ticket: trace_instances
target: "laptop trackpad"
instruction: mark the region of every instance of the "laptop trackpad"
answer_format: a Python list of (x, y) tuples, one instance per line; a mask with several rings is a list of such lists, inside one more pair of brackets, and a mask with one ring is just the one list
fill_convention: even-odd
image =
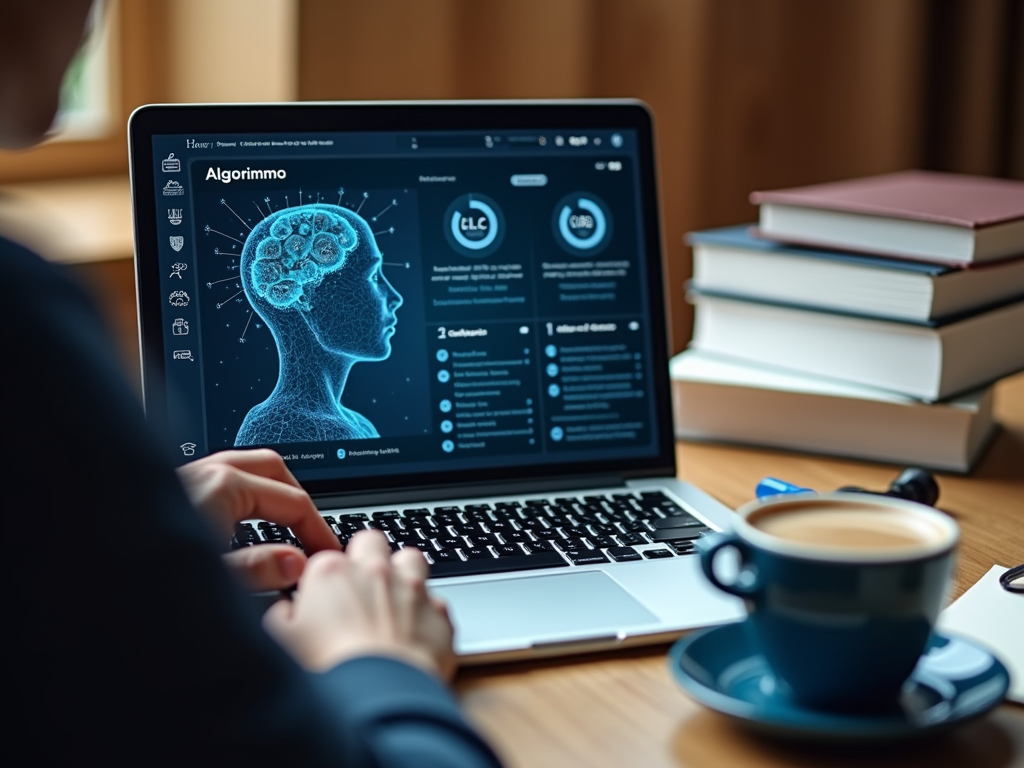
[(456, 631), (456, 647), (461, 652), (472, 652), (483, 646), (519, 647), (535, 642), (612, 635), (621, 630), (657, 623), (659, 619), (602, 571), (587, 571), (577, 573), (515, 578), (460, 585), (432, 584), (431, 591), (447, 602)]

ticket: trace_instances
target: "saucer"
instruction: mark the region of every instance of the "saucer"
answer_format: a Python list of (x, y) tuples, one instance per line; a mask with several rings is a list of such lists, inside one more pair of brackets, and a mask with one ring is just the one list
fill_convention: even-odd
[(874, 742), (902, 740), (935, 733), (981, 715), (1001, 703), (1009, 686), (1009, 675), (1003, 664), (984, 648), (965, 639), (934, 633), (922, 658), (904, 687), (898, 701), (884, 711), (866, 714), (831, 713), (803, 707), (790, 700), (778, 687), (765, 659), (753, 648), (745, 620), (693, 633), (676, 642), (669, 651), (669, 667), (681, 686), (697, 701), (752, 728), (769, 734), (811, 741), (840, 742)]

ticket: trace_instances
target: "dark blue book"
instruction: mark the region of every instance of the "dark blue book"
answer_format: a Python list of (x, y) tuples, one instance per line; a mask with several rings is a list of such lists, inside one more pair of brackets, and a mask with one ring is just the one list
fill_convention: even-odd
[(694, 252), (693, 288), (700, 292), (848, 314), (930, 325), (942, 325), (959, 318), (1024, 297), (1024, 257), (966, 268), (781, 244), (752, 236), (751, 224), (691, 233), (686, 237)]

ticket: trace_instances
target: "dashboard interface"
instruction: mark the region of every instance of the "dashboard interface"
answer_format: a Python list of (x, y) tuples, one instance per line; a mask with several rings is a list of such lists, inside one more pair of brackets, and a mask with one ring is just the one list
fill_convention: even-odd
[(652, 323), (664, 323), (650, 303), (651, 266), (644, 231), (636, 129), (562, 130), (546, 130), (160, 134), (152, 136), (153, 175), (169, 449), (183, 462), (226, 448), (268, 446), (278, 450), (301, 481), (589, 462), (657, 456), (660, 426), (655, 413)]

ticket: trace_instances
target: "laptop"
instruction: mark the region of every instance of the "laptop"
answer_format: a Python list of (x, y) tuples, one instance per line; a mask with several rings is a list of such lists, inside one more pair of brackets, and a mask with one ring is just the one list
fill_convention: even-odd
[[(664, 642), (689, 629), (739, 619), (743, 606), (706, 583), (693, 545), (703, 534), (729, 526), (730, 510), (697, 488), (677, 480), (669, 388), (665, 293), (664, 283), (651, 115), (636, 101), (305, 103), (262, 105), (154, 105), (136, 110), (129, 125), (143, 383), (147, 413), (181, 463), (225, 449), (264, 446), (279, 451), (343, 543), (363, 527), (385, 530), (393, 548), (418, 547), (431, 563), (430, 590), (448, 602), (463, 662), (486, 662)], [(295, 539), (289, 530), (258, 519), (238, 526), (232, 547)]]

